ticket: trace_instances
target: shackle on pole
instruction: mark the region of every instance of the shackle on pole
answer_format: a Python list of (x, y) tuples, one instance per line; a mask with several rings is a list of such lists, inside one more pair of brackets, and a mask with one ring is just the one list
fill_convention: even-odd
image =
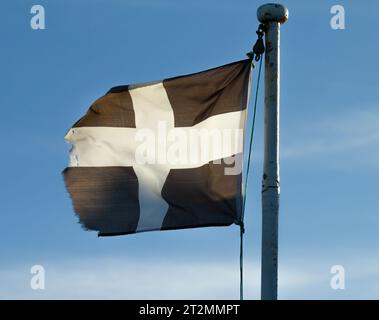
[(248, 52), (247, 55), (250, 59), (257, 61), (259, 61), (265, 51), (265, 47), (264, 43), (263, 38), (264, 35), (266, 30), (266, 26), (264, 24), (260, 24), (256, 32), (258, 38), (255, 44), (252, 49), (252, 51)]

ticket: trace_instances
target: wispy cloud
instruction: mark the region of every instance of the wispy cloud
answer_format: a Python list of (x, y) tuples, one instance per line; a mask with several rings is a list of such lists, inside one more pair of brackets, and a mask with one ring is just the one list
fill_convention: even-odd
[[(153, 261), (146, 258), (135, 261), (124, 259), (97, 259), (84, 260), (74, 259), (62, 261), (57, 261), (44, 264), (46, 272), (46, 290), (35, 291), (30, 288), (30, 266), (21, 266), (10, 268), (2, 268), (0, 275), (0, 299), (6, 299), (12, 298), (19, 299), (38, 299), (42, 298), (55, 299), (238, 299), (239, 280), (238, 267), (236, 263), (198, 261)], [(346, 290), (338, 292), (329, 288), (330, 275), (329, 270), (335, 259), (319, 259), (312, 257), (308, 259), (296, 259), (290, 262), (281, 261), (279, 278), (280, 298), (285, 299), (303, 299), (316, 298), (320, 299), (357, 298), (374, 298), (379, 296), (379, 260), (362, 257), (356, 260), (352, 259), (345, 260), (346, 276)], [(245, 287), (246, 297), (252, 299), (259, 299), (260, 269), (258, 264), (249, 262), (245, 266)]]
[[(310, 157), (321, 157), (326, 156), (331, 158), (340, 154), (348, 157), (348, 160), (356, 161), (360, 162), (365, 161), (367, 164), (378, 165), (379, 161), (379, 110), (370, 108), (365, 110), (353, 110), (348, 111), (343, 114), (329, 114), (327, 119), (315, 120), (311, 123), (305, 123), (296, 127), (289, 127), (282, 142), (281, 157), (284, 159), (288, 159)], [(358, 151), (359, 157), (356, 156)]]

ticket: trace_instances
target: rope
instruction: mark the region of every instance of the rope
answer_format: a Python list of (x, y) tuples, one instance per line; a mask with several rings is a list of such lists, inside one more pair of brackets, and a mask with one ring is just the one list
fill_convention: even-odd
[(256, 115), (258, 96), (259, 87), (260, 83), (261, 72), (262, 62), (262, 55), (260, 55), (260, 60), (256, 90), (254, 105), (253, 114), (252, 126), (250, 140), (248, 156), (246, 176), (245, 179), (245, 188), (243, 196), (243, 205), (241, 217), (240, 230), (240, 300), (243, 300), (243, 245), (244, 223), (244, 216), (246, 204), (246, 196), (247, 192), (248, 180), (250, 169), (251, 157), (254, 133)]

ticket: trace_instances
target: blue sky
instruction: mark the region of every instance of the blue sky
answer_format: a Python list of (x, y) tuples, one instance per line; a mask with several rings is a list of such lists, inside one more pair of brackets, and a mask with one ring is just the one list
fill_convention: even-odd
[[(194, 72), (244, 58), (256, 39), (256, 9), (263, 1), (241, 0), (210, 0), (176, 1), (172, 0), (12, 1), (3, 1), (0, 23), (1, 51), (0, 93), (2, 150), (0, 160), (1, 227), (0, 238), (0, 298), (221, 298), (238, 299), (238, 281), (239, 231), (238, 226), (148, 233), (112, 238), (97, 238), (96, 233), (83, 231), (74, 216), (61, 174), (68, 162), (69, 145), (63, 140), (65, 133), (95, 100), (115, 85), (141, 82)], [(375, 1), (293, 1), (285, 1), (290, 11), (289, 21), (282, 27), (281, 140), (281, 196), (279, 258), (279, 299), (310, 299), (379, 298), (378, 212), (379, 132), (378, 54), (377, 15), (379, 4)], [(260, 228), (261, 222), (260, 188), (262, 171), (263, 122), (261, 90), (259, 101), (247, 211), (245, 216), (246, 298), (259, 299)], [(36, 264), (44, 265), (46, 272), (46, 290), (37, 291), (30, 289), (30, 267)], [(331, 265), (344, 265), (346, 278), (346, 290), (332, 290), (329, 285)], [(333, 4), (343, 4), (346, 14), (346, 30), (332, 30), (330, 9)], [(30, 8), (35, 4), (43, 5), (46, 11), (46, 30), (32, 30)]]

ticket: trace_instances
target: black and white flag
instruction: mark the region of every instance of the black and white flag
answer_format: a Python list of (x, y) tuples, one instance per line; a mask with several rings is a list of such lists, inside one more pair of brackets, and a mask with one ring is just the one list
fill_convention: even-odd
[(85, 229), (98, 231), (99, 236), (118, 235), (153, 230), (162, 230), (214, 226), (225, 226), (240, 222), (242, 207), (242, 169), (243, 135), (250, 84), (251, 60), (247, 59), (216, 68), (197, 73), (145, 84), (115, 87), (93, 104), (84, 116), (70, 129), (65, 138), (72, 146), (70, 153), (70, 164), (63, 172), (66, 185), (72, 199), (74, 209)]

